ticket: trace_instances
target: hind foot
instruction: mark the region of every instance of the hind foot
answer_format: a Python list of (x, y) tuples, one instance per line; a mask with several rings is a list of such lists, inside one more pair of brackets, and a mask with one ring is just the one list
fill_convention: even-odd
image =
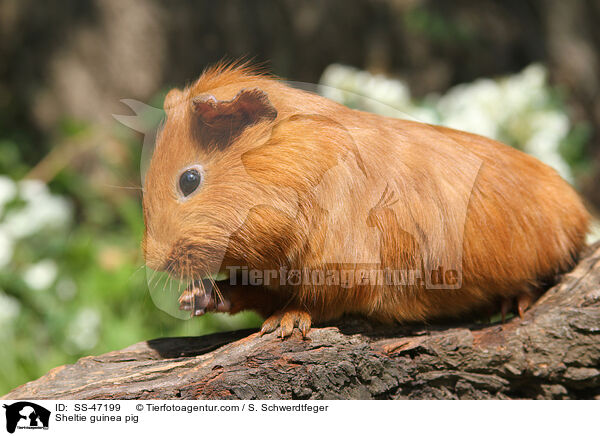
[(512, 298), (506, 298), (502, 300), (501, 305), (501, 312), (502, 322), (504, 325), (506, 318), (506, 314), (510, 312), (514, 309), (516, 302), (516, 307), (518, 316), (523, 320), (525, 312), (529, 307), (530, 308), (535, 300), (535, 296), (528, 292), (524, 292), (520, 294), (514, 299)]

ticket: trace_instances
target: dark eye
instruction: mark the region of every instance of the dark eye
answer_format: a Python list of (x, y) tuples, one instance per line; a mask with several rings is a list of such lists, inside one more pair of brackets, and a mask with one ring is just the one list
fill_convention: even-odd
[(187, 197), (197, 189), (201, 181), (201, 176), (199, 172), (195, 169), (187, 169), (180, 177), (179, 182), (179, 186), (181, 191), (183, 195)]

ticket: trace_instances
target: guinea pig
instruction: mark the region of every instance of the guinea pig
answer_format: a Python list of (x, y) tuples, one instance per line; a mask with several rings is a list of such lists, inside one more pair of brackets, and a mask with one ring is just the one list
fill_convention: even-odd
[(164, 104), (167, 118), (159, 134), (144, 182), (143, 203), (145, 226), (143, 249), (147, 266), (190, 284), (180, 298), (180, 308), (198, 316), (208, 311), (238, 312), (251, 309), (265, 317), (261, 334), (277, 330), (282, 338), (290, 335), (296, 326), (305, 337), (313, 322), (326, 322), (351, 314), (386, 323), (426, 321), (474, 316), (500, 307), (503, 314), (516, 303), (520, 315), (531, 304), (538, 290), (572, 267), (585, 242), (589, 216), (576, 192), (551, 168), (523, 152), (481, 136), (447, 128), (353, 110), (318, 95), (291, 87), (277, 79), (257, 72), (247, 65), (219, 65), (205, 71), (191, 87), (169, 91)]

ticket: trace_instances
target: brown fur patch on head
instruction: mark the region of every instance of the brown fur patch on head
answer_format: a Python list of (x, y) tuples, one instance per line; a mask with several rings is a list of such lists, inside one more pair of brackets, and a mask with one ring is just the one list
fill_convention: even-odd
[(263, 120), (272, 121), (277, 117), (277, 110), (272, 106), (266, 93), (259, 89), (243, 89), (230, 100), (218, 100), (211, 94), (200, 95), (192, 99), (192, 107), (198, 121), (197, 130), (199, 138), (202, 143), (210, 143), (222, 148), (227, 146), (242, 133), (244, 129)]

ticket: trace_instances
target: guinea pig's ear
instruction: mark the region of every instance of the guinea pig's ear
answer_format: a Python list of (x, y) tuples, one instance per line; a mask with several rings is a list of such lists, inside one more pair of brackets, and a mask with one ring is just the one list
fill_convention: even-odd
[(192, 108), (199, 120), (200, 132), (203, 140), (215, 143), (222, 147), (228, 145), (234, 139), (247, 127), (263, 120), (274, 120), (277, 116), (277, 111), (270, 102), (266, 93), (259, 89), (242, 89), (233, 99), (225, 101), (216, 99), (213, 95), (204, 95), (196, 97), (192, 100)]

